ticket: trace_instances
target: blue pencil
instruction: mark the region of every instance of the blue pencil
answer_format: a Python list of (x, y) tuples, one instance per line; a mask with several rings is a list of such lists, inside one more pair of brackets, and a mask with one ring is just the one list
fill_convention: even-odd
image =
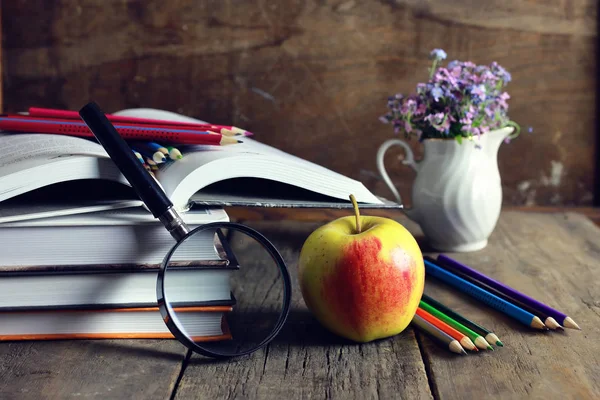
[(544, 329), (545, 325), (540, 318), (501, 298), (492, 294), (485, 290), (445, 270), (426, 259), (424, 260), (426, 273), (439, 279), (465, 293), (477, 299), (483, 303), (496, 309), (526, 325), (538, 329)]
[(149, 142), (146, 142), (146, 144), (151, 150), (158, 151), (164, 154), (165, 155), (169, 155), (169, 151), (163, 146), (155, 142)]
[(133, 149), (132, 150), (132, 151), (136, 156), (141, 163), (144, 164), (145, 162), (143, 158), (140, 153)]
[(166, 157), (165, 159), (164, 154), (158, 151), (154, 151), (146, 146), (145, 143), (140, 143), (136, 142), (131, 144), (132, 149), (138, 152), (144, 157), (151, 159), (157, 163), (161, 163), (166, 162)]
[(182, 154), (181, 153), (177, 148), (173, 147), (166, 147), (158, 143), (154, 142), (146, 142), (146, 144), (150, 149), (163, 153), (164, 155), (169, 157), (170, 159), (175, 160), (183, 158)]

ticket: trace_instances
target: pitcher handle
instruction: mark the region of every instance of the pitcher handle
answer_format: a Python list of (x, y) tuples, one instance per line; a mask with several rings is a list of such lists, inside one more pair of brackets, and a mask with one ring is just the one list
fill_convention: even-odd
[(405, 165), (408, 165), (418, 172), (418, 165), (415, 160), (413, 152), (409, 145), (405, 141), (398, 139), (390, 139), (381, 144), (378, 150), (376, 161), (378, 170), (384, 181), (396, 199), (399, 204), (403, 204), (401, 197), (391, 180), (385, 168), (384, 161), (384, 157), (387, 150), (391, 147), (395, 145), (401, 146), (406, 151), (406, 158), (401, 162)]

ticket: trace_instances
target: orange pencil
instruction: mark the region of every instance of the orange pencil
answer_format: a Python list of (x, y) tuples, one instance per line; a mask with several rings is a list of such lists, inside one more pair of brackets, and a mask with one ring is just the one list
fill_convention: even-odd
[(462, 346), (468, 350), (474, 351), (478, 351), (478, 349), (471, 340), (465, 335), (421, 308), (419, 307), (416, 312), (417, 316), (418, 315), (444, 332), (460, 342)]

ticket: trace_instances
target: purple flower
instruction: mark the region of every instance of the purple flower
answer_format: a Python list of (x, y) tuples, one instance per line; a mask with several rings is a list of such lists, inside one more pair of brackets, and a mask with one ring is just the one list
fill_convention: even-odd
[(442, 60), (446, 59), (447, 55), (445, 51), (441, 49), (433, 49), (430, 54), (430, 58), (437, 60)]
[(491, 69), (493, 73), (499, 77), (505, 84), (511, 81), (511, 74), (496, 62), (494, 60), (491, 65)]
[(504, 108), (504, 109), (508, 108), (508, 105), (506, 101), (507, 100), (511, 97), (505, 92), (504, 92), (498, 96), (498, 100), (497, 102), (499, 107)]
[(434, 87), (431, 92), (431, 94), (436, 102), (438, 102), (441, 97), (443, 96), (443, 92), (441, 88), (437, 87)]
[(474, 86), (471, 90), (471, 94), (478, 97), (480, 100), (484, 101), (486, 98), (486, 93), (485, 86), (483, 85), (476, 85), (478, 86)]

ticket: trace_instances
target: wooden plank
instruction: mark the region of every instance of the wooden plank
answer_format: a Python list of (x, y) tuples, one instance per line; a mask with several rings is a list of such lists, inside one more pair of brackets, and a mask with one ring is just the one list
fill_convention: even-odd
[[(283, 220), (292, 220), (318, 222), (324, 223), (343, 216), (349, 215), (350, 210), (319, 209), (250, 208), (239, 207), (232, 207), (225, 209), (232, 220), (243, 221), (268, 220), (272, 221)], [(560, 213), (569, 212), (578, 213), (584, 215), (598, 225), (600, 225), (600, 208), (590, 207), (574, 207), (514, 206), (506, 206), (503, 211), (518, 211), (528, 213)], [(370, 210), (363, 210), (361, 214), (366, 215), (379, 216), (396, 219), (404, 217), (403, 210), (382, 210), (372, 209)]]
[(2, 113), (4, 104), (3, 101), (4, 98), (3, 93), (3, 83), (4, 71), (3, 66), (4, 62), (3, 45), (2, 47), (3, 39), (3, 29), (4, 25), (2, 22), (2, 3), (0, 0), (0, 113)]
[(503, 215), (488, 247), (480, 252), (450, 255), (569, 315), (582, 327), (582, 331), (567, 330), (563, 332), (535, 332), (437, 281), (428, 277), (425, 292), (494, 331), (506, 345), (494, 351), (453, 359), (428, 343), (424, 347), (424, 354), (434, 381), (435, 390), (441, 399), (464, 399), (467, 392), (470, 398), (554, 398), (600, 399), (600, 357), (596, 338), (600, 335), (600, 277), (598, 273), (600, 248), (600, 229), (580, 214), (529, 214), (510, 212)]
[[(377, 398), (432, 399), (422, 359), (412, 328), (395, 337), (364, 345), (351, 344), (332, 335), (317, 323), (302, 301), (296, 277), (298, 254), (306, 235), (316, 228), (315, 224), (292, 222), (264, 222), (251, 224), (274, 242), (289, 265), (294, 287), (292, 308), (289, 319), (283, 330), (268, 347), (248, 357), (221, 362), (216, 362), (194, 355), (187, 367), (177, 391), (177, 398), (185, 399), (248, 398), (272, 399), (295, 398), (354, 398), (358, 399)], [(251, 289), (254, 296), (267, 302), (276, 302), (280, 296), (279, 292), (270, 290), (270, 285), (263, 285), (265, 275), (259, 272), (260, 276), (251, 277), (257, 285)], [(253, 257), (243, 263), (247, 269), (253, 269), (247, 265)]]
[[(499, 150), (499, 164), (507, 205), (592, 205), (594, 183), (596, 42), (597, 1), (587, 0), (564, 2), (553, 0), (524, 1), (502, 0), (356, 1), (352, 0), (306, 1), (176, 1), (67, 0), (56, 2), (19, 1), (3, 2), (6, 111), (22, 111), (32, 105), (77, 109), (93, 98), (108, 112), (131, 107), (156, 107), (222, 123), (233, 123), (257, 132), (257, 139), (362, 181), (378, 195), (391, 195), (376, 172), (375, 153), (381, 142), (394, 136), (390, 127), (380, 123), (378, 117), (386, 112), (387, 95), (411, 92), (426, 76), (430, 49), (442, 47), (450, 57), (480, 63), (498, 62), (512, 72), (510, 116), (526, 129), (522, 137)], [(409, 205), (413, 171), (397, 162), (399, 150), (394, 148), (386, 159), (392, 178)], [(415, 140), (410, 143), (420, 158), (423, 149)]]
[[(418, 333), (419, 346), (411, 328), (393, 338), (363, 345), (347, 343), (324, 330), (307, 311), (300, 296), (295, 275), (298, 253), (306, 236), (320, 224), (294, 221), (256, 221), (251, 223), (275, 243), (290, 266), (295, 288), (292, 313), (282, 333), (265, 349), (248, 357), (226, 361), (217, 361), (196, 355), (192, 356), (176, 392), (177, 398), (283, 398), (290, 397), (361, 398), (464, 398), (466, 394), (474, 398), (555, 398), (594, 399), (600, 397), (600, 383), (596, 379), (600, 371), (600, 360), (595, 339), (600, 333), (600, 299), (597, 289), (600, 279), (597, 273), (600, 237), (598, 228), (583, 215), (571, 213), (539, 214), (504, 212), (487, 248), (479, 252), (452, 255), (543, 301), (568, 313), (583, 327), (584, 331), (550, 332), (533, 332), (431, 279), (427, 279), (426, 292), (494, 330), (505, 343), (505, 347), (495, 351), (461, 357), (449, 354)], [(184, 354), (182, 346), (173, 341), (69, 341), (0, 343), (0, 398), (55, 398), (97, 396), (108, 398), (167, 398), (174, 388)], [(278, 298), (277, 293), (258, 283), (252, 290), (255, 295), (270, 301)], [(423, 243), (417, 225), (407, 220), (399, 220)]]
[(185, 354), (184, 346), (173, 340), (101, 340), (93, 341), (84, 340), (78, 341), (0, 342), (0, 399), (39, 399), (84, 398), (92, 397), (99, 398), (147, 399), (151, 398), (164, 399), (169, 397), (175, 386)]

